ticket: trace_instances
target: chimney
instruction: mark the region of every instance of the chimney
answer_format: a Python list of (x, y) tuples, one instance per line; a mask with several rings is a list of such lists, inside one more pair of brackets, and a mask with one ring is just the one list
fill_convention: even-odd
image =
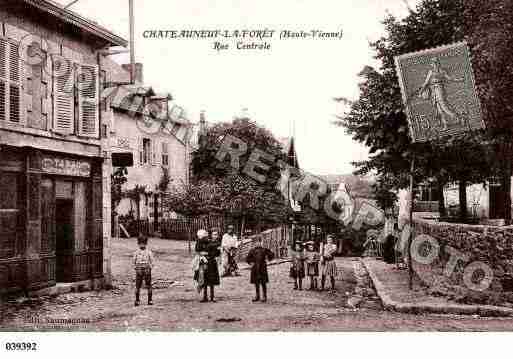
[[(136, 85), (142, 85), (143, 83), (143, 64), (141, 63), (135, 63), (134, 80)], [(128, 72), (130, 73), (131, 65), (132, 64), (123, 64), (122, 67), (124, 69)]]

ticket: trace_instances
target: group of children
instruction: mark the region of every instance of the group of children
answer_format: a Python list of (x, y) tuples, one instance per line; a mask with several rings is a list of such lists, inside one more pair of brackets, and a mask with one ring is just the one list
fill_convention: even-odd
[[(316, 250), (315, 243), (311, 241), (304, 243), (298, 241), (294, 244), (293, 253), (293, 260), (290, 272), (290, 276), (294, 281), (294, 290), (302, 290), (302, 282), (306, 275), (310, 278), (310, 290), (325, 290), (326, 280), (329, 276), (331, 284), (331, 290), (335, 292), (335, 279), (337, 275), (337, 269), (334, 257), (337, 251), (337, 246), (333, 235), (328, 235), (326, 244), (321, 243), (319, 250)], [(320, 274), (321, 280), (321, 288), (318, 287), (318, 278)]]
[[(329, 276), (331, 283), (331, 290), (335, 292), (335, 279), (337, 275), (337, 269), (334, 257), (338, 248), (333, 235), (328, 235), (326, 244), (321, 244), (320, 249), (316, 250), (315, 243), (311, 241), (306, 243), (296, 242), (294, 246), (292, 266), (290, 270), (290, 275), (294, 280), (294, 290), (302, 290), (302, 281), (307, 274), (310, 278), (310, 290), (325, 290), (325, 281)], [(221, 253), (219, 249), (219, 233), (216, 229), (210, 238), (205, 230), (199, 230), (198, 235), (198, 240), (196, 244), (196, 258), (197, 269), (194, 273), (194, 280), (200, 284), (199, 290), (203, 290), (203, 302), (207, 302), (207, 287), (210, 287), (210, 301), (215, 302), (213, 287), (220, 284), (217, 258)], [(251, 266), (250, 283), (254, 285), (256, 295), (252, 302), (267, 302), (267, 285), (269, 278), (266, 263), (274, 258), (273, 252), (262, 246), (262, 238), (257, 235), (255, 246), (247, 253), (246, 261)], [(136, 294), (135, 306), (140, 305), (140, 290), (144, 281), (148, 291), (148, 305), (152, 305), (152, 294), (151, 273), (154, 261), (152, 252), (147, 248), (148, 238), (144, 236), (138, 236), (138, 248), (134, 254), (133, 261), (136, 274)], [(321, 275), (321, 288), (318, 288), (318, 279)], [(262, 297), (259, 293), (262, 288)]]

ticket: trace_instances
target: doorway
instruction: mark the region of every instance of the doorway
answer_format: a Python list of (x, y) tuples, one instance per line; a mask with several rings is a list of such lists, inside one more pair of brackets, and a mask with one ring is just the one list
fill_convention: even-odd
[(73, 280), (69, 277), (73, 272), (73, 253), (74, 237), (73, 214), (73, 200), (69, 199), (56, 199), (55, 217), (56, 229), (56, 282), (69, 282)]
[(494, 184), (489, 184), (489, 219), (498, 219), (505, 218), (505, 212), (506, 194), (504, 191), (502, 186)]

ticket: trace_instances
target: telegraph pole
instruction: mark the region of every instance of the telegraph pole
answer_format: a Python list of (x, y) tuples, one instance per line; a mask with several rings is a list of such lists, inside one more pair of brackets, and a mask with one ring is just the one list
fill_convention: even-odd
[(129, 0), (129, 16), (130, 38), (130, 83), (133, 84), (135, 83), (135, 57), (134, 34), (134, 0)]

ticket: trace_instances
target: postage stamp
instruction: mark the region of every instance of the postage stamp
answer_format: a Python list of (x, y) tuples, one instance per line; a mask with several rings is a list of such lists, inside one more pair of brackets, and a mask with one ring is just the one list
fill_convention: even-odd
[(406, 54), (396, 57), (396, 66), (410, 129), (411, 136), (414, 142), (424, 142), (448, 135), (457, 135), (469, 130), (484, 128), (484, 123), (482, 119), (480, 103), (476, 93), (469, 48), (466, 42), (460, 42), (454, 44)]

